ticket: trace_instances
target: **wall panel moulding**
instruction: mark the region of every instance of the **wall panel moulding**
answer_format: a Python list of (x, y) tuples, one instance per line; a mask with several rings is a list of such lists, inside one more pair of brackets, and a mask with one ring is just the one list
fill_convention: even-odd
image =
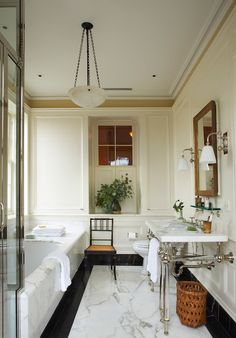
[[(174, 100), (172, 99), (157, 99), (153, 100), (149, 99), (138, 99), (120, 100), (116, 99), (118, 100), (107, 100), (104, 104), (100, 106), (100, 108), (105, 107), (103, 108), (116, 107), (172, 107)], [(53, 100), (29, 99), (27, 98), (25, 102), (32, 108), (78, 108), (78, 106), (74, 104), (71, 100)]]

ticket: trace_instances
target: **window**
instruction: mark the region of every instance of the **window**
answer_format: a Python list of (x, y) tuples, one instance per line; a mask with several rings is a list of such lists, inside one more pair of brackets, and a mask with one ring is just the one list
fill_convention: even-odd
[(120, 125), (102, 125), (98, 127), (98, 164), (101, 165), (120, 166), (124, 166), (133, 165), (133, 139), (132, 126)]

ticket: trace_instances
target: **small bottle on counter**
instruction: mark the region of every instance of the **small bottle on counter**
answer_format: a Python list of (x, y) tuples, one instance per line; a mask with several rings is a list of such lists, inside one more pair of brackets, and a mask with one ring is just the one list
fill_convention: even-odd
[(209, 209), (209, 199), (207, 196), (205, 199), (205, 208)]
[(195, 204), (197, 207), (201, 207), (201, 201), (202, 203), (201, 198), (200, 196), (196, 196), (195, 200)]

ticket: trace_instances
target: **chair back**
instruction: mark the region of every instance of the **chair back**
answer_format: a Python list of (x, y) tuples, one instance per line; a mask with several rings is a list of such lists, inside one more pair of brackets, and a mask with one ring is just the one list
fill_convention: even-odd
[(90, 218), (90, 245), (97, 244), (98, 244), (99, 241), (101, 245), (105, 243), (104, 242), (108, 244), (113, 246), (113, 218)]

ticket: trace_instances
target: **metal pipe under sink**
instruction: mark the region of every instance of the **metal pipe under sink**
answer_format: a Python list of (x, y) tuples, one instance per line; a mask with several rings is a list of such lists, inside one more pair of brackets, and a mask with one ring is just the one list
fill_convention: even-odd
[(172, 270), (172, 275), (175, 277), (179, 277), (182, 273), (184, 268), (206, 268), (210, 270), (211, 270), (211, 268), (215, 267), (215, 262), (213, 261), (209, 263), (206, 263), (195, 264), (190, 265), (192, 264), (184, 264), (180, 266), (179, 271), (180, 272), (176, 273), (173, 271)]

